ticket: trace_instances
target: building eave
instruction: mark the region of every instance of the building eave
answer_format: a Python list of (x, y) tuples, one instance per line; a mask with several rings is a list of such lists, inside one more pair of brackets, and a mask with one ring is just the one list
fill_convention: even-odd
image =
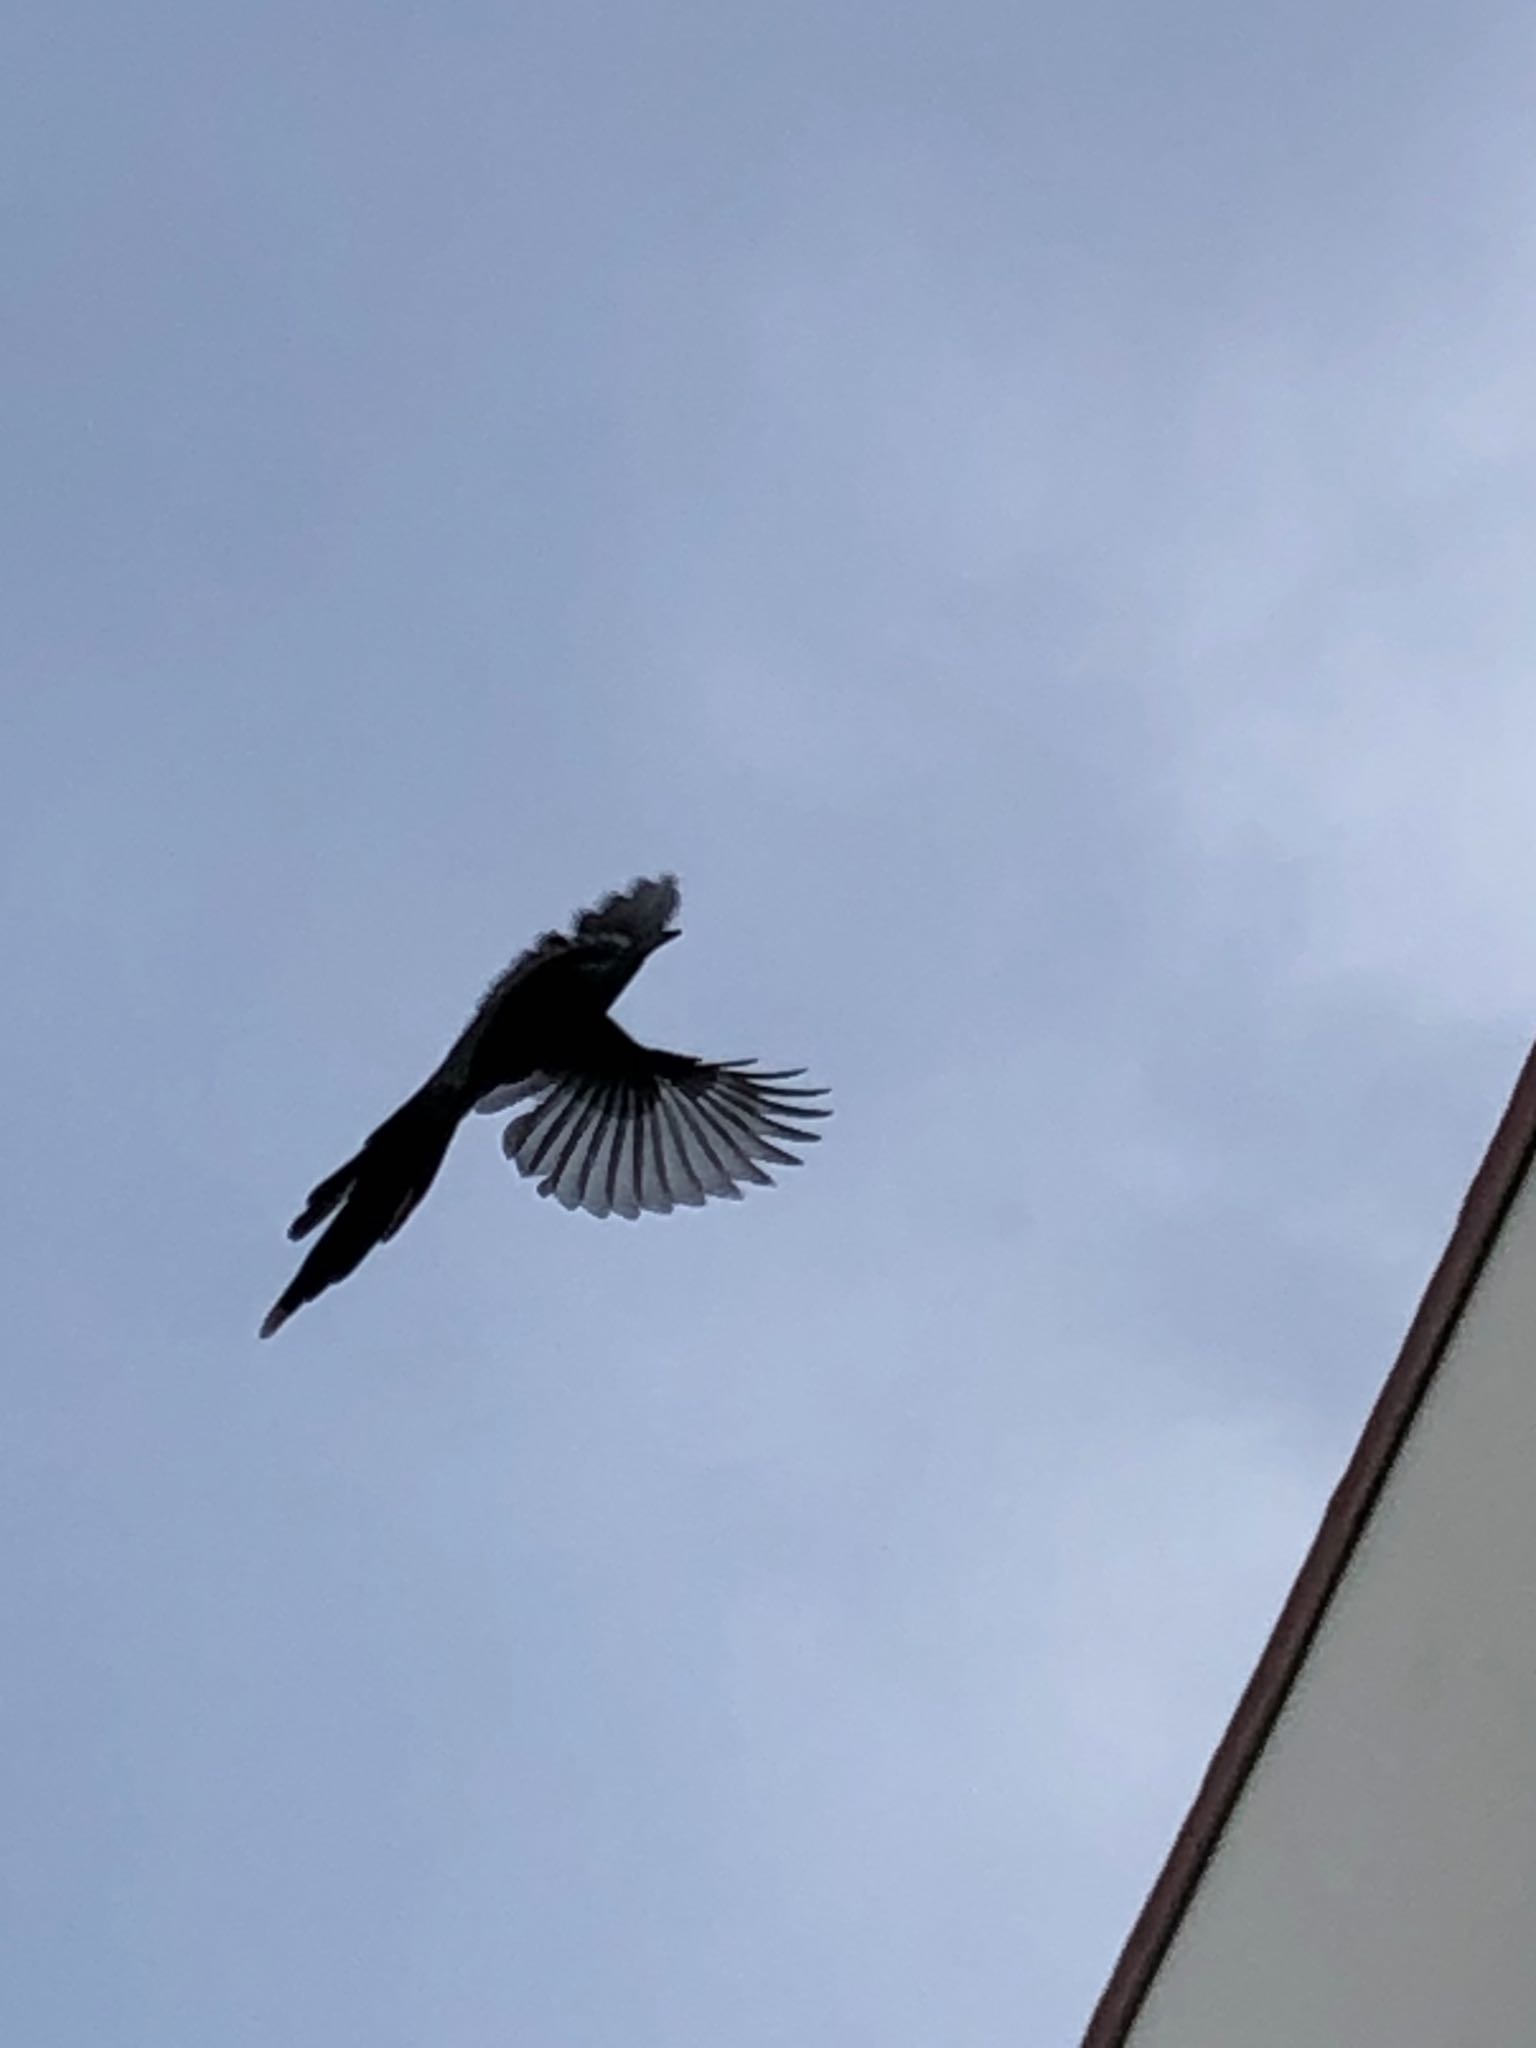
[(1457, 1223), (1258, 1663), (1205, 1774), (1198, 1793), (1126, 1941), (1082, 2040), (1082, 2048), (1125, 2048), (1144, 2001), (1293, 1686), (1333, 1597), (1536, 1152), (1536, 1054), (1532, 1048), (1498, 1128), (1463, 1202)]

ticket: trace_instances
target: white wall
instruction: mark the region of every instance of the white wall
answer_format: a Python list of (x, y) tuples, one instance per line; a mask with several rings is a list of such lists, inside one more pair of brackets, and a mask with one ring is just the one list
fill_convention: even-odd
[(1526, 1180), (1302, 1671), (1129, 2038), (1133, 2048), (1536, 2048), (1536, 1192)]

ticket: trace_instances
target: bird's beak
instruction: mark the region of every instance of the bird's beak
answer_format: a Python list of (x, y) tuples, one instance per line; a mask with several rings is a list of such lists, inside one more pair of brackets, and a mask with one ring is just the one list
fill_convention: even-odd
[(672, 928), (661, 932), (652, 943), (651, 950), (656, 950), (667, 943), (681, 936), (680, 928)]

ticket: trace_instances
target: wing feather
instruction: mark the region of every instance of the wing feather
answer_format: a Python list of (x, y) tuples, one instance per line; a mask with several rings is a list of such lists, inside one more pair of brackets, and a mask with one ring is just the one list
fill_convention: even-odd
[(756, 1071), (750, 1062), (707, 1063), (669, 1054), (651, 1054), (614, 1028), (613, 1062), (628, 1071), (539, 1074), (522, 1086), (521, 1100), (536, 1089), (536, 1101), (503, 1130), (502, 1150), (522, 1175), (538, 1179), (538, 1193), (597, 1216), (661, 1213), (715, 1199), (740, 1200), (747, 1185), (773, 1185), (762, 1161), (777, 1168), (801, 1164), (796, 1148), (816, 1141), (821, 1134), (804, 1125), (831, 1112), (809, 1102), (825, 1090), (788, 1088), (783, 1084), (802, 1070)]

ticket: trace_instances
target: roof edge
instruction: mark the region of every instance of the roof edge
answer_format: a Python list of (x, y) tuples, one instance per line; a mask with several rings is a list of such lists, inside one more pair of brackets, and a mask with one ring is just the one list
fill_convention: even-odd
[(1536, 1152), (1536, 1050), (1533, 1045), (1399, 1351), (1277, 1620), (1157, 1878), (1127, 1938), (1082, 2039), (1081, 2048), (1124, 2048), (1156, 1976), (1281, 1711)]

